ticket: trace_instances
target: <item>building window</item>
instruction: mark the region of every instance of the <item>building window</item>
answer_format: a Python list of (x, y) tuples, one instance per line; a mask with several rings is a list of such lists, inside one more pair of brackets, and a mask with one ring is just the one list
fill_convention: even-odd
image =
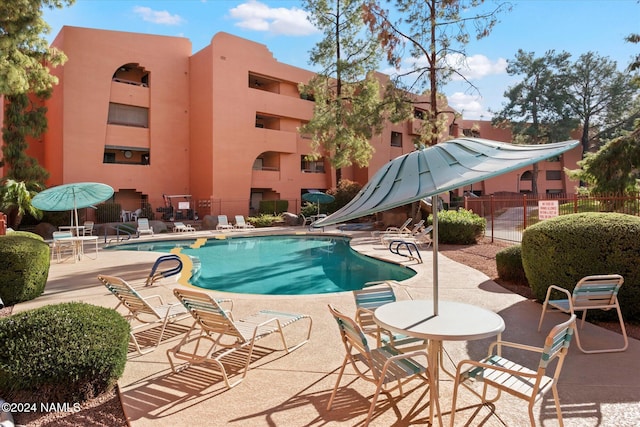
[(109, 103), (108, 124), (148, 128), (149, 109), (147, 108), (128, 105), (115, 103)]
[(480, 132), (476, 129), (475, 129), (471, 128), (473, 129), (463, 129), (463, 135), (467, 137), (472, 137), (479, 138), (480, 136)]
[(305, 156), (301, 156), (301, 171), (307, 173), (325, 173), (324, 163), (324, 159), (312, 160), (308, 160)]
[(115, 153), (111, 152), (105, 152), (103, 156), (103, 163), (115, 163), (116, 157)]
[(549, 181), (562, 180), (562, 171), (558, 170), (547, 170), (546, 173), (546, 180)]
[(145, 70), (145, 68), (136, 63), (128, 63), (121, 66), (114, 72), (112, 80), (116, 82), (132, 85), (145, 87), (149, 87), (149, 72)]
[(532, 181), (533, 179), (533, 175), (531, 171), (525, 171), (521, 176), (520, 180), (523, 181)]
[(394, 147), (402, 147), (402, 133), (393, 131), (391, 133), (391, 146)]
[(414, 108), (414, 118), (422, 120), (424, 120), (425, 114), (426, 113), (422, 110), (416, 108), (415, 110)]

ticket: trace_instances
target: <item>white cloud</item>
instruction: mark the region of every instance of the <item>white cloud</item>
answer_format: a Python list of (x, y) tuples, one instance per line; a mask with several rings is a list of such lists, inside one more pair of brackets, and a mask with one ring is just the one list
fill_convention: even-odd
[[(506, 74), (507, 61), (501, 57), (493, 63), (487, 56), (478, 54), (465, 57), (458, 54), (451, 54), (446, 57), (447, 64), (452, 68), (456, 70), (469, 81), (478, 80), (491, 75)], [(389, 74), (406, 74), (417, 68), (428, 68), (428, 63), (425, 56), (418, 58), (409, 57), (403, 59), (401, 66), (399, 70), (388, 68), (382, 72)], [(464, 79), (459, 74), (452, 74), (452, 81), (459, 81)]]
[(483, 98), (478, 95), (471, 95), (460, 92), (456, 92), (447, 96), (449, 105), (462, 114), (463, 119), (471, 119), (480, 120), (478, 119), (489, 120), (492, 116), (492, 115), (483, 104)]
[(141, 17), (144, 21), (151, 22), (156, 24), (169, 25), (178, 25), (184, 22), (184, 19), (178, 15), (173, 15), (166, 11), (161, 11), (153, 10), (148, 7), (136, 6), (133, 10), (135, 14)]
[(256, 31), (267, 32), (278, 35), (301, 36), (312, 34), (318, 31), (307, 19), (308, 13), (301, 9), (295, 7), (291, 8), (272, 8), (256, 0), (249, 0), (249, 1), (231, 9), (230, 14), (232, 18), (238, 21), (235, 25), (241, 28)]
[[(447, 62), (468, 80), (478, 80), (487, 76), (506, 73), (507, 60), (503, 58), (500, 58), (494, 62), (484, 55), (476, 54), (465, 58), (459, 55), (451, 55), (447, 57)], [(454, 75), (452, 80), (463, 80), (459, 75)]]

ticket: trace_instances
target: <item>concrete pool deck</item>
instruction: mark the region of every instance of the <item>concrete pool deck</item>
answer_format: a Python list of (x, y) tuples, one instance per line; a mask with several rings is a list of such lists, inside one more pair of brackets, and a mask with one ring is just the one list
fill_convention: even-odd
[[(176, 344), (191, 323), (187, 320), (171, 329), (161, 345), (154, 352), (141, 356), (131, 353), (119, 385), (122, 402), (131, 427), (213, 425), (262, 426), (363, 425), (375, 386), (360, 380), (356, 381), (350, 367), (346, 370), (332, 410), (328, 411), (326, 406), (344, 356), (344, 349), (335, 322), (328, 312), (327, 304), (331, 303), (348, 315), (353, 315), (355, 308), (351, 292), (306, 296), (267, 296), (213, 293), (217, 296), (233, 296), (235, 317), (240, 318), (249, 313), (266, 308), (310, 314), (314, 320), (310, 342), (290, 354), (272, 350), (279, 344), (274, 337), (258, 342), (251, 368), (244, 381), (230, 390), (226, 389), (219, 376), (204, 368), (190, 368), (176, 374), (171, 371), (165, 351)], [(635, 426), (640, 424), (640, 383), (637, 378), (640, 361), (640, 341), (631, 339), (626, 352), (584, 355), (572, 344), (558, 384), (565, 426)], [(17, 305), (14, 313), (49, 304), (70, 301), (82, 301), (113, 308), (118, 301), (97, 281), (97, 274), (115, 275), (131, 282), (144, 295), (159, 294), (167, 301), (175, 301), (171, 290), (179, 284), (168, 278), (150, 288), (143, 288), (143, 282), (159, 254), (150, 252), (101, 251), (97, 260), (85, 259), (79, 262), (52, 263), (45, 293), (37, 299)], [(501, 287), (482, 273), (455, 262), (439, 254), (439, 299), (464, 302), (487, 308), (501, 315), (507, 324), (502, 339), (540, 346), (549, 327), (566, 319), (562, 314), (548, 315), (543, 332), (536, 332), (541, 306)], [(526, 402), (504, 395), (496, 404), (494, 413), (487, 407), (480, 406), (477, 398), (463, 389), (459, 396), (456, 425), (511, 426), (528, 425)], [(352, 247), (365, 254), (398, 262), (413, 268), (419, 273), (396, 288), (399, 299), (432, 298), (432, 257), (430, 249), (422, 251), (424, 264), (416, 264), (391, 254), (366, 232), (353, 232)], [(403, 399), (393, 399), (394, 405), (383, 395), (378, 402), (371, 425), (379, 426), (427, 424), (428, 420), (428, 400), (423, 386), (413, 390), (410, 383)], [(444, 343), (446, 365), (468, 358), (478, 359), (485, 355), (490, 339), (477, 341)], [(622, 341), (618, 334), (586, 323), (581, 337), (587, 346), (595, 338), (599, 345)], [(534, 409), (537, 425), (558, 425), (550, 392)], [(443, 375), (439, 396), (444, 425), (448, 425), (451, 407), (452, 381)], [(171, 233), (161, 237), (181, 238), (214, 236), (222, 233), (200, 231), (188, 235)], [(306, 232), (302, 227), (270, 231)], [(297, 324), (285, 332), (295, 335)], [(534, 358), (520, 360), (535, 363)]]

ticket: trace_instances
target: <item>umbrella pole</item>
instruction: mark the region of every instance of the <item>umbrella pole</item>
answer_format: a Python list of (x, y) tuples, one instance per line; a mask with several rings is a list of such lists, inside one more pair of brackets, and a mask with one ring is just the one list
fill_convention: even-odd
[(437, 216), (438, 208), (438, 194), (432, 196), (433, 234), (432, 232), (433, 238), (432, 246), (433, 256), (433, 312), (436, 317), (438, 314), (438, 220)]

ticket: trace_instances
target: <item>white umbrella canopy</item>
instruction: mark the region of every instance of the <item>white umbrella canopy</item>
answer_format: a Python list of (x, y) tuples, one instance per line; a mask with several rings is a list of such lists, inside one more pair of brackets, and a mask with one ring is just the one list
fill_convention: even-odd
[(75, 225), (78, 226), (78, 218), (77, 209), (91, 206), (109, 199), (114, 193), (113, 188), (106, 184), (91, 182), (81, 182), (61, 185), (49, 188), (37, 194), (31, 201), (32, 205), (38, 209), (46, 211), (73, 211), (71, 226), (73, 226), (75, 216)]
[[(580, 142), (575, 140), (539, 145), (518, 145), (476, 138), (458, 138), (400, 156), (383, 166), (347, 205), (325, 218), (313, 224), (314, 227), (322, 227), (353, 219), (405, 205), (427, 197), (434, 196), (515, 170), (561, 154), (576, 147)], [(438, 242), (437, 209), (433, 209), (433, 266), (434, 312), (437, 316), (438, 291), (437, 262)]]

